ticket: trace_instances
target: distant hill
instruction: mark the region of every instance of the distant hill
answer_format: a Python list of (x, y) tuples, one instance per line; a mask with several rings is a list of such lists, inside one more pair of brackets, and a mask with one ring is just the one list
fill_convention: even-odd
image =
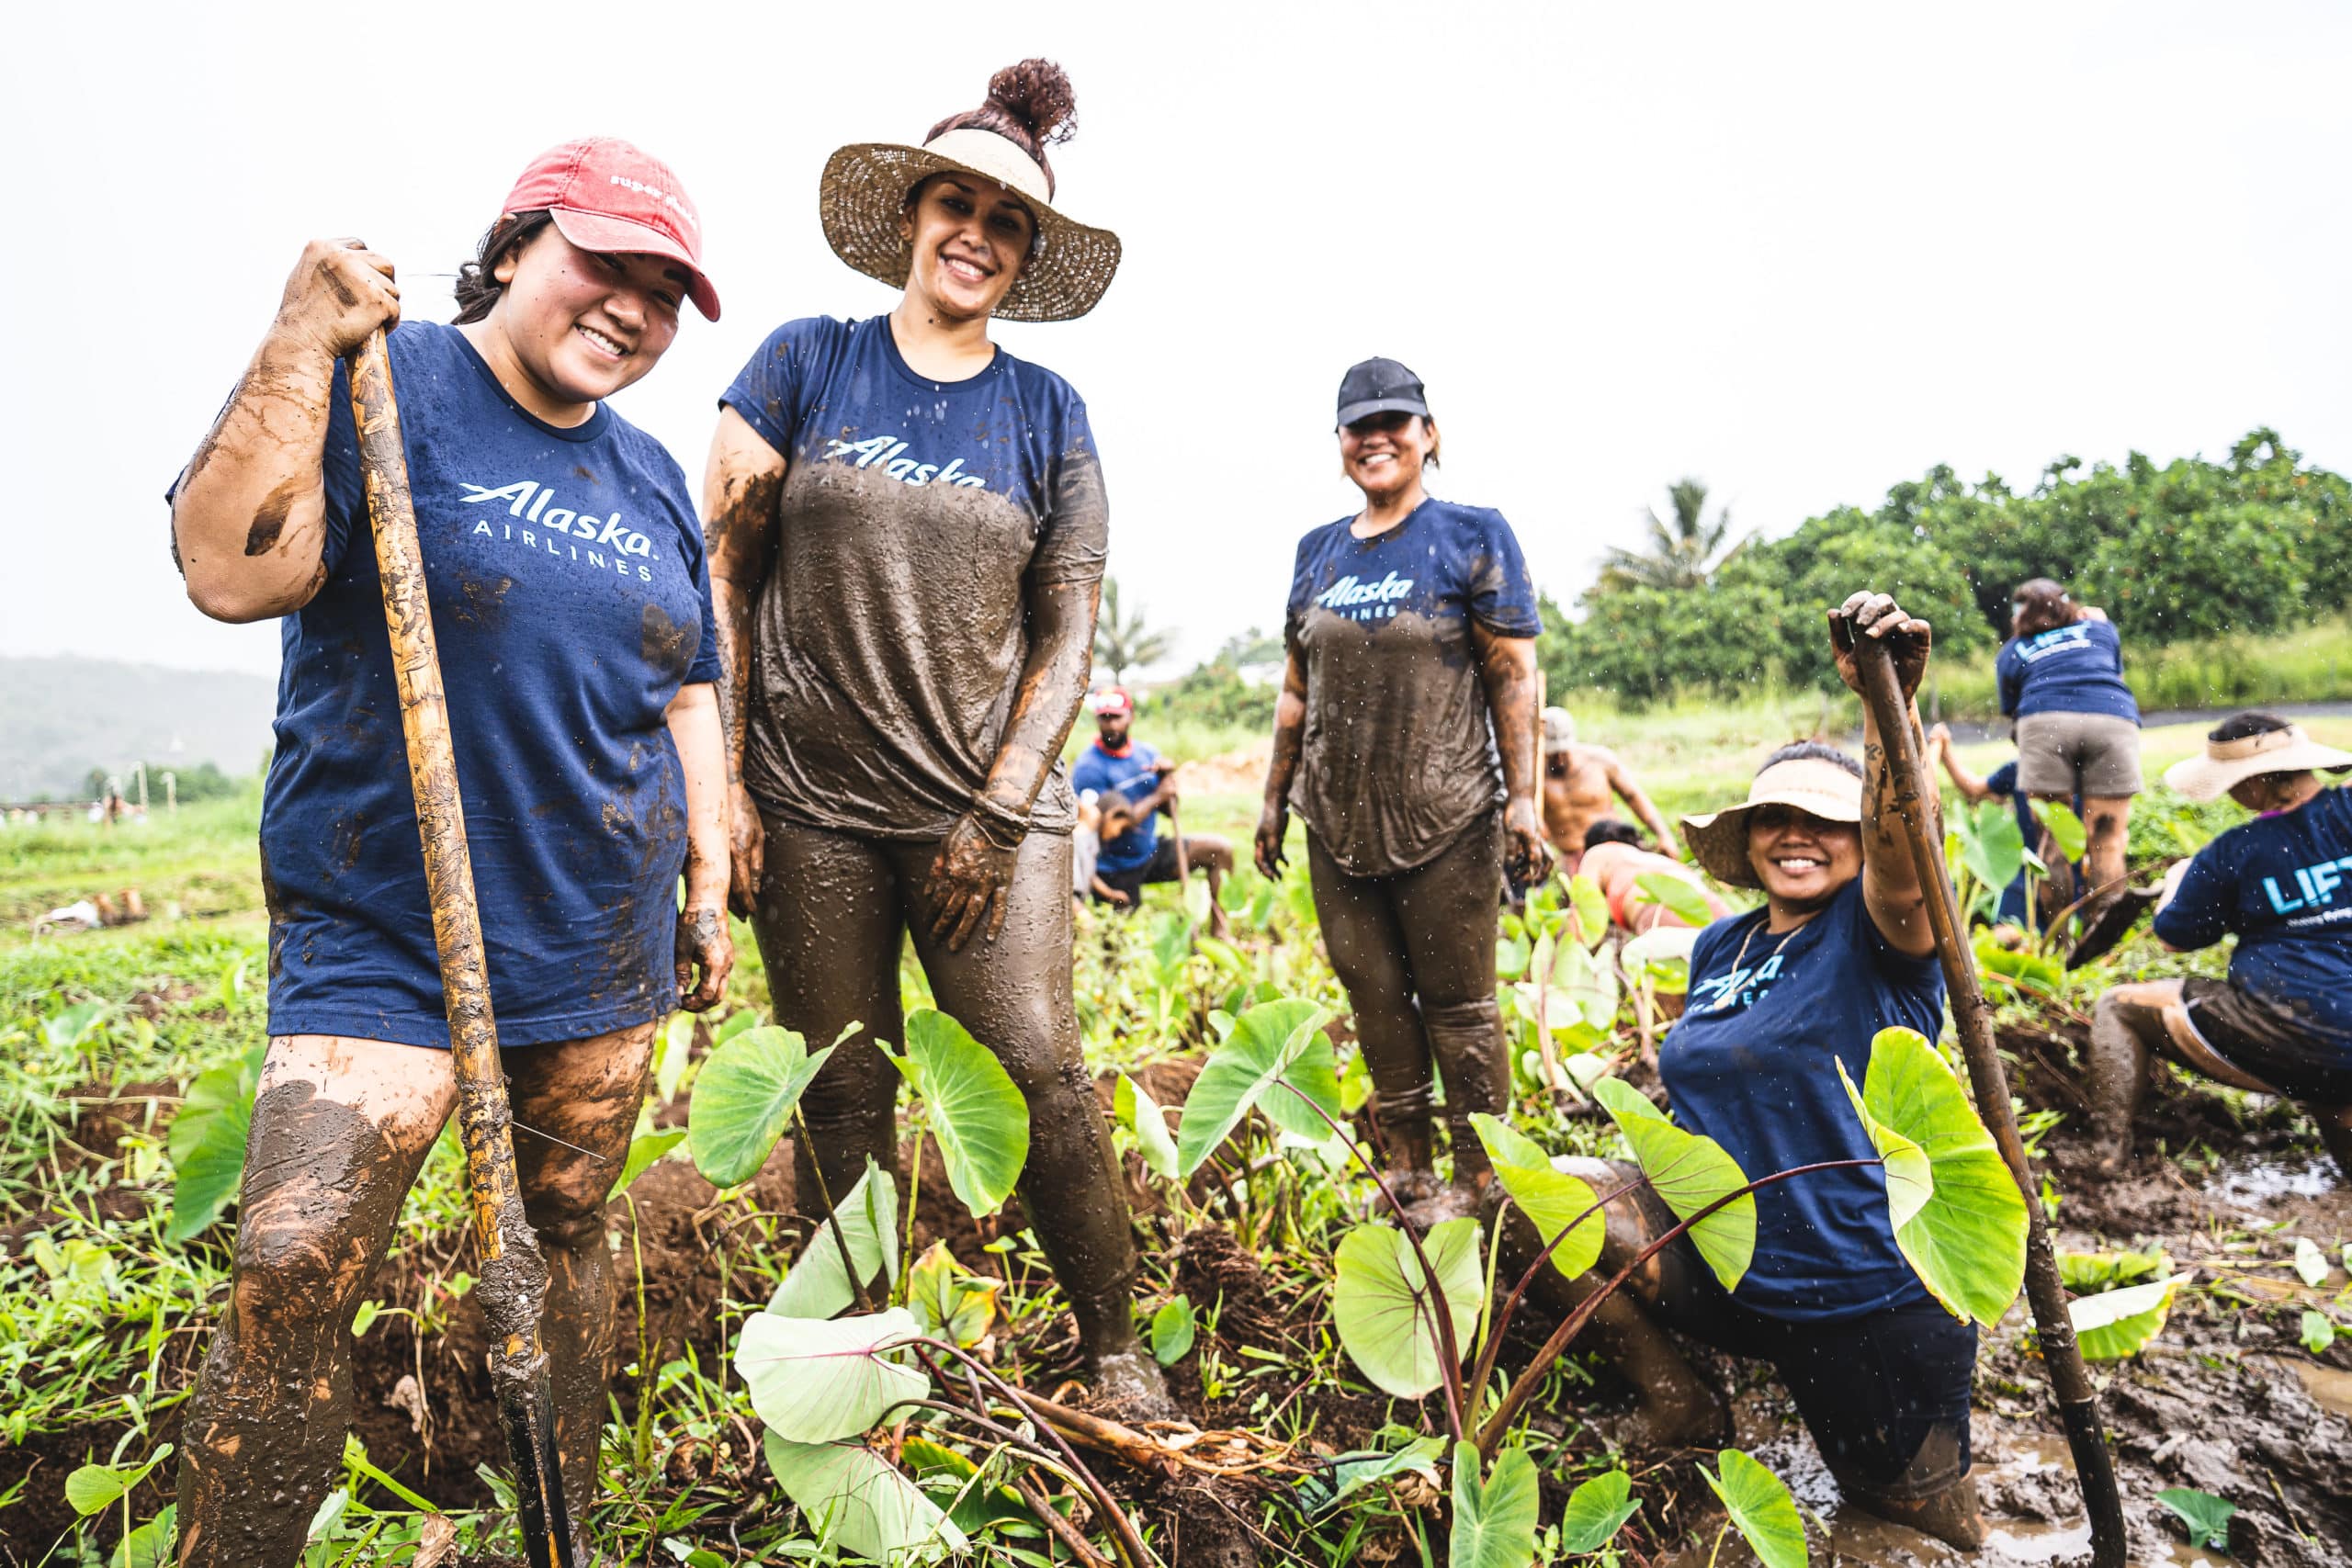
[(276, 681), (254, 674), (193, 671), (89, 659), (0, 657), (0, 800), (26, 800), (44, 793), (63, 797), (81, 794), (92, 767), (121, 773), (143, 759), (162, 767), (209, 761), (230, 775), (254, 774), (268, 744), (276, 698)]

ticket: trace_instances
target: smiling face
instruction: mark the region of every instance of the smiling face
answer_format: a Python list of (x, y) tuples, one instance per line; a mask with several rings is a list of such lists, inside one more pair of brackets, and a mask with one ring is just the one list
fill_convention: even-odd
[(1029, 254), (1035, 231), (1035, 216), (1018, 196), (1007, 188), (974, 175), (954, 173), (933, 176), (920, 186), (901, 220), (901, 232), (912, 248), (908, 290), (921, 295), (948, 319), (985, 319), (991, 315), (1016, 280)]
[(591, 404), (632, 384), (649, 373), (673, 340), (689, 277), (684, 269), (665, 258), (642, 254), (610, 254), (580, 249), (549, 224), (518, 251), (500, 261), (493, 275), (504, 288), (485, 323), (502, 339), (513, 360), (551, 408), (560, 410)]
[(1860, 874), (1862, 868), (1861, 839), (1859, 825), (1830, 822), (1787, 805), (1772, 804), (1757, 808), (1748, 819), (1747, 853), (1750, 865), (1773, 904), (1795, 911), (1818, 908)]
[(1394, 412), (1372, 415), (1340, 428), (1339, 436), (1344, 473), (1372, 500), (1403, 493), (1421, 481), (1424, 465), (1434, 446), (1436, 432), (1433, 423), (1417, 414)]

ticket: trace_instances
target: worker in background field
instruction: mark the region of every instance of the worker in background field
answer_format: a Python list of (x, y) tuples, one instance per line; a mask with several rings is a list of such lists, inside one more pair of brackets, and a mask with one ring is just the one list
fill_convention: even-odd
[(2085, 924), (2125, 888), (2128, 827), (2132, 799), (2143, 788), (2138, 706), (2122, 677), (2120, 636), (2102, 610), (2075, 604), (2065, 587), (2049, 579), (2032, 579), (2016, 588), (2012, 606), (2012, 636), (1995, 662), (2002, 713), (2015, 721), (2019, 786), (2031, 798), (2073, 803), (2079, 798), (2086, 833)]
[(1561, 706), (1548, 706), (1543, 712), (1544, 765), (1542, 806), (1545, 833), (1561, 860), (1563, 873), (1573, 874), (1586, 845), (1588, 826), (1613, 815), (1613, 797), (1621, 800), (1655, 837), (1659, 853), (1679, 860), (1682, 851), (1666, 819), (1612, 751), (1603, 747), (1577, 742), (1572, 716)]
[[(2046, 871), (2051, 910), (2062, 909), (2072, 904), (2079, 894), (2075, 869), (2032, 808), (2030, 798), (2018, 787), (2018, 761), (2005, 762), (1985, 776), (1975, 775), (1960, 761), (1948, 727), (1939, 722), (1929, 732), (1928, 744), (1959, 794), (1973, 806), (1993, 797), (2010, 801), (2025, 844), (2041, 862)], [(2015, 947), (2023, 939), (2025, 928), (2033, 923), (2027, 872), (2023, 869), (2001, 893), (1992, 933), (2002, 945)], [(2078, 798), (2069, 807), (2079, 807)]]
[[(1121, 833), (1103, 832), (1093, 874), (1111, 893), (1095, 893), (1096, 899), (1130, 911), (1140, 907), (1143, 886), (1178, 881), (1180, 868), (1177, 836), (1159, 837), (1157, 819), (1179, 802), (1173, 776), (1176, 765), (1131, 735), (1134, 702), (1123, 688), (1111, 687), (1094, 697), (1098, 738), (1081, 751), (1070, 773), (1075, 789), (1124, 797), (1132, 809), (1133, 822)], [(1223, 939), (1230, 933), (1220, 899), (1224, 879), (1235, 864), (1229, 841), (1214, 835), (1183, 835), (1183, 858), (1191, 870), (1206, 872), (1212, 934)]]
[(2145, 1089), (2150, 1055), (2160, 1055), (2215, 1081), (2296, 1100), (2312, 1116), (2341, 1172), (2352, 1179), (2352, 792), (2324, 784), (2317, 774), (2352, 770), (2352, 753), (2316, 743), (2302, 728), (2276, 715), (2252, 711), (2233, 716), (2210, 733), (2204, 753), (2166, 770), (2165, 784), (2190, 800), (2207, 802), (2223, 794), (2258, 816), (2224, 832), (2171, 871), (2154, 921), (2157, 937), (2172, 951), (2195, 950), (2235, 935), (2226, 981), (2204, 977), (2140, 981), (2111, 987), (2096, 1005), (2089, 1047), (2089, 1090), (2103, 1168), (2116, 1170), (2128, 1159), (2132, 1118)]
[(1585, 830), (1585, 848), (1578, 874), (1591, 877), (1607, 900), (1611, 923), (1617, 930), (1635, 935), (1663, 927), (1692, 928), (1708, 922), (1689, 920), (1641, 886), (1645, 876), (1666, 876), (1687, 886), (1705, 906), (1708, 919), (1719, 919), (1731, 912), (1728, 904), (1707, 885), (1698, 871), (1683, 863), (1644, 848), (1637, 830), (1622, 820), (1607, 817), (1590, 824)]

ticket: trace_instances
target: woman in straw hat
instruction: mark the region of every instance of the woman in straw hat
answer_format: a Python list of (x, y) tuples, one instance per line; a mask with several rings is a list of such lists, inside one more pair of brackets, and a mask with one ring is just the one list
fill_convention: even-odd
[[(1717, 1435), (1722, 1411), (1658, 1329), (1661, 1323), (1728, 1351), (1773, 1362), (1849, 1501), (1969, 1548), (1983, 1536), (1969, 1465), (1969, 1402), (1977, 1334), (1932, 1300), (1895, 1246), (1883, 1171), (1836, 1073), (1839, 1061), (1859, 1083), (1877, 1032), (1900, 1025), (1934, 1039), (1940, 1030), (1944, 988), (1920, 886), (1902, 833), (1883, 742), (1865, 709), (1864, 761), (1816, 741), (1784, 746), (1768, 758), (1740, 806), (1685, 819), (1686, 840), (1702, 865), (1721, 882), (1762, 892), (1763, 907), (1706, 926), (1690, 953), (1687, 1010), (1659, 1046), (1659, 1070), (1679, 1124), (1717, 1140), (1751, 1176), (1841, 1158), (1871, 1163), (1776, 1184), (1756, 1193), (1758, 1233), (1751, 1269), (1728, 1293), (1685, 1238), (1668, 1247), (1594, 1316), (1601, 1345), (1642, 1393), (1644, 1435), (1683, 1441)], [(1931, 629), (1884, 595), (1856, 593), (1837, 613), (1856, 634), (1889, 641), (1905, 694), (1916, 692), (1928, 665)], [(1610, 1204), (1611, 1231), (1600, 1265), (1568, 1289), (1580, 1297), (1676, 1222), (1646, 1188)], [(1634, 1171), (1582, 1161), (1588, 1179), (1619, 1188)], [(1841, 677), (1860, 690), (1849, 638), (1832, 637)]]
[(2299, 726), (2273, 714), (2245, 711), (2211, 731), (2203, 754), (2168, 768), (2165, 782), (2191, 801), (2211, 801), (2223, 794), (2258, 816), (2220, 835), (2170, 874), (2154, 922), (2156, 934), (2170, 950), (2188, 952), (2236, 935), (2226, 981), (2197, 976), (2125, 984), (2106, 991), (2096, 1008), (2090, 1039), (2089, 1084), (2096, 1132), (2110, 1170), (2128, 1158), (2132, 1119), (2145, 1085), (2150, 1056), (2157, 1054), (2224, 1084), (2295, 1100), (2312, 1114), (2341, 1171), (2352, 1178), (2352, 793), (2324, 784), (2317, 774), (2352, 770), (2352, 753), (2318, 744)]
[(455, 324), (402, 321), (390, 263), (351, 239), (311, 242), (240, 386), (174, 488), (174, 542), (196, 605), (223, 621), (283, 616), (284, 672), (259, 834), (270, 911), (268, 1032), (242, 1177), (232, 1286), (182, 1423), (177, 1560), (183, 1564), (291, 1564), (342, 1466), (353, 1406), (351, 1323), (386, 1251), (401, 1202), (457, 1100), (441, 977), (349, 393), (347, 359), (380, 327), (388, 341), (458, 767), (490, 983), (511, 1091), (516, 1176), (548, 1265), (543, 1337), (571, 1520), (583, 1529), (594, 1494), (615, 1321), (605, 1205), (639, 1111), (655, 1026), (676, 1008), (712, 1006), (729, 970), (723, 767), (704, 543), (686, 477), (667, 452), (604, 401), (648, 375), (673, 343), (686, 302), (717, 319), (694, 208), (668, 167), (626, 142), (596, 137), (553, 147), (526, 167), (458, 279)]
[(826, 238), (848, 265), (901, 290), (892, 311), (863, 320), (798, 319), (772, 332), (726, 392), (707, 472), (707, 505), (734, 783), (732, 908), (754, 922), (778, 1021), (820, 1043), (859, 1024), (810, 1086), (804, 1103), (812, 1139), (798, 1150), (801, 1205), (844, 1194), (871, 1160), (895, 1167), (897, 1073), (876, 1043), (902, 1037), (899, 958), (909, 931), (940, 1006), (996, 1053), (1026, 1098), (1032, 1122), (1023, 1208), (1072, 1306), (1096, 1393), (1140, 1409), (1165, 1398), (1156, 1367), (1138, 1355), (1129, 1301), (1136, 1258), (1112, 1149), (1080, 1057), (1070, 974), (1073, 795), (1058, 755), (1086, 692), (1106, 541), (1107, 504), (1084, 403), (1064, 379), (995, 345), (991, 320), (1058, 321), (1083, 315), (1110, 285), (1119, 242), (1057, 211), (1046, 148), (1070, 132), (1073, 94), (1060, 67), (1033, 59), (997, 73), (980, 107), (940, 121), (922, 146), (868, 143), (839, 149), (823, 171), (819, 207)]
[[(1306, 819), (1309, 873), (1317, 917), (1374, 1084), (1392, 1186), (1430, 1219), (1474, 1210), (1490, 1166), (1467, 1117), (1507, 1110), (1510, 1077), (1496, 1000), (1496, 936), (1506, 858), (1522, 886), (1542, 880), (1551, 865), (1534, 806), (1536, 594), (1511, 526), (1498, 513), (1429, 497), (1422, 476), (1440, 448), (1421, 383), (1397, 361), (1373, 358), (1351, 368), (1341, 381), (1336, 422), (1343, 471), (1363, 494), (1363, 510), (1306, 533), (1298, 547), (1284, 628), (1288, 660), (1255, 852), (1261, 872), (1279, 874), (1291, 806)], [(1442, 1189), (1433, 1172), (1434, 1075), (1443, 1077), (1455, 1186)]]

